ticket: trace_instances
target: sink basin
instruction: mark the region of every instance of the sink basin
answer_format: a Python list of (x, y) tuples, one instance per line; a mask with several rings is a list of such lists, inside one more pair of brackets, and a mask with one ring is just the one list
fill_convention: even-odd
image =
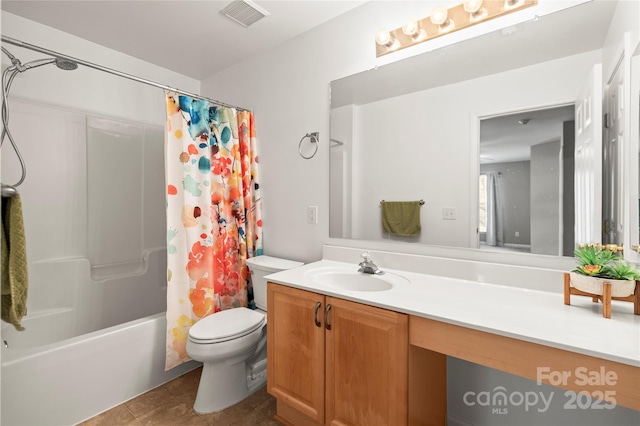
[(377, 292), (390, 290), (395, 287), (408, 285), (409, 281), (404, 277), (390, 273), (386, 273), (381, 275), (366, 274), (358, 272), (355, 268), (351, 270), (342, 269), (338, 270), (328, 268), (326, 269), (314, 270), (307, 273), (311, 281), (316, 284), (342, 290), (364, 292)]

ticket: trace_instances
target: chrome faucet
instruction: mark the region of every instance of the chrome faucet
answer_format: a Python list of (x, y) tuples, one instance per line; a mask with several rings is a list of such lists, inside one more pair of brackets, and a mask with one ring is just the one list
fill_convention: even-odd
[(374, 262), (370, 260), (370, 255), (368, 252), (364, 252), (361, 256), (363, 260), (359, 263), (359, 267), (358, 272), (369, 274), (381, 275), (385, 273), (380, 270)]

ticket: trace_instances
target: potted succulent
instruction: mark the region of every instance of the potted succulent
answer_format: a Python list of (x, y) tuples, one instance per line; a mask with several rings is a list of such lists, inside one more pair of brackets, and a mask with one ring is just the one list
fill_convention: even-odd
[(640, 271), (636, 269), (634, 264), (629, 263), (622, 259), (616, 254), (599, 246), (590, 246), (580, 247), (574, 251), (574, 255), (579, 264), (570, 274), (570, 282), (571, 286), (579, 290), (589, 293), (599, 295), (603, 295), (603, 283), (607, 282), (611, 283), (611, 297), (626, 297), (632, 295), (635, 290), (636, 280), (640, 280)]

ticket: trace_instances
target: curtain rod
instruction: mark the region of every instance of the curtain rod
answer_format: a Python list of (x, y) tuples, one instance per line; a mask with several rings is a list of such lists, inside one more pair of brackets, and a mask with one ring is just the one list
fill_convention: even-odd
[(249, 109), (229, 104), (199, 95), (165, 85), (120, 71), (62, 54), (9, 37), (3, 35), (1, 38), (2, 42), (25, 48), (31, 50), (51, 56), (72, 61), (84, 66), (108, 73), (142, 83), (169, 91), (195, 98), (209, 101), (219, 106), (233, 108), (244, 111), (250, 111)]

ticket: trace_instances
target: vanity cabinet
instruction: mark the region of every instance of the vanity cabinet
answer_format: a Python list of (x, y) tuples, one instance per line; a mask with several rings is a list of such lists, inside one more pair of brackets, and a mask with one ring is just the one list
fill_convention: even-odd
[(408, 352), (408, 319), (407, 315), (277, 284), (268, 283), (268, 392), (278, 399), (278, 419), (292, 425), (382, 425), (399, 426), (407, 424)]

